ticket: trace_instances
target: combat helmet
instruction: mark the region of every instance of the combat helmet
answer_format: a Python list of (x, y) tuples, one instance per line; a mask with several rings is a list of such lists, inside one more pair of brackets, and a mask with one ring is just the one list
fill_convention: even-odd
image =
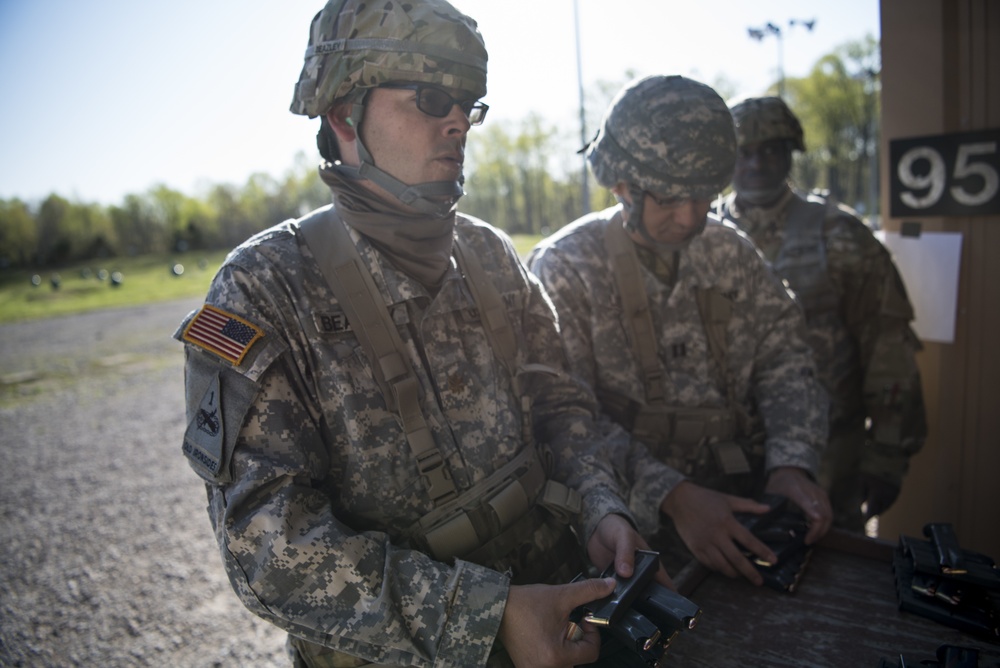
[(736, 156), (736, 143), (732, 117), (724, 101), (711, 87), (686, 77), (655, 75), (636, 80), (624, 87), (610, 104), (596, 138), (586, 149), (586, 157), (595, 178), (602, 186), (610, 188), (621, 181), (628, 184), (633, 202), (626, 225), (650, 238), (641, 224), (643, 193), (648, 192), (670, 199), (712, 199), (728, 185), (733, 175)]
[[(357, 129), (363, 120), (365, 96), (372, 89), (385, 83), (425, 83), (467, 93), (468, 99), (478, 99), (486, 94), (487, 52), (476, 22), (456, 9), (445, 0), (386, 0), (377, 4), (366, 0), (331, 0), (312, 20), (304, 64), (294, 90), (291, 112), (313, 118), (326, 114), (338, 101), (353, 102), (351, 121)], [(455, 204), (442, 203), (441, 198), (456, 200), (463, 194), (462, 181), (446, 181), (406, 185), (376, 166), (369, 151), (362, 145), (359, 134), (357, 143), (361, 165), (355, 169), (339, 163), (335, 168), (350, 177), (371, 180), (405, 203), (426, 213), (446, 214)]]
[(799, 121), (786, 104), (780, 97), (768, 96), (746, 98), (731, 105), (731, 111), (734, 119), (738, 144), (741, 146), (779, 139), (789, 140), (794, 150), (805, 151), (803, 130)]

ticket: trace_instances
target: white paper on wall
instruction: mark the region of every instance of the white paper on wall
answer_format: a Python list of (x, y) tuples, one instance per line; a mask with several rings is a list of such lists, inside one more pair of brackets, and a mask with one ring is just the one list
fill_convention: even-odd
[(962, 233), (925, 232), (916, 237), (904, 237), (898, 233), (881, 230), (874, 234), (890, 251), (902, 277), (915, 312), (914, 331), (921, 340), (931, 342), (952, 343), (954, 338), (962, 238)]

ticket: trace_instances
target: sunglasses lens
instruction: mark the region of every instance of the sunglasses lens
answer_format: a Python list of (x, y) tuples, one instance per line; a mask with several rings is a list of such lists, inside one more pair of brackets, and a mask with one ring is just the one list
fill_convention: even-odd
[(454, 103), (453, 98), (445, 92), (435, 88), (428, 88), (419, 89), (417, 98), (418, 106), (423, 112), (435, 117), (444, 117), (448, 115)]
[(442, 118), (447, 117), (456, 103), (468, 118), (471, 125), (479, 125), (484, 121), (489, 105), (473, 100), (457, 101), (448, 93), (435, 87), (416, 84), (411, 85), (385, 84), (385, 88), (402, 88), (414, 90), (416, 94), (416, 103), (419, 110), (433, 117)]
[(488, 106), (483, 103), (477, 102), (471, 102), (463, 104), (462, 108), (468, 118), (471, 125), (480, 125), (485, 119)]

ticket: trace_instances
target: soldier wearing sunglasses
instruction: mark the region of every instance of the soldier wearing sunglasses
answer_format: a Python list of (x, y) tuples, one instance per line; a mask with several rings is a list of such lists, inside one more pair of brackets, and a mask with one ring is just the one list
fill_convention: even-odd
[(230, 254), (209, 290), (205, 306), (190, 315), (176, 335), (186, 343), (188, 421), (183, 453), (207, 485), (209, 512), (232, 585), (248, 609), (286, 630), (296, 666), (406, 665), (411, 666), (578, 665), (597, 659), (601, 637), (594, 627), (570, 635), (570, 611), (613, 591), (614, 580), (597, 578), (565, 585), (591, 563), (600, 570), (614, 562), (618, 575), (631, 575), (636, 548), (644, 548), (609, 463), (577, 454), (603, 440), (622, 436), (594, 422), (592, 395), (566, 375), (550, 303), (518, 259), (510, 240), (486, 223), (458, 215), (467, 133), (486, 118), (486, 51), (476, 23), (443, 0), (373, 3), (362, 0), (332, 0), (315, 16), (291, 111), (320, 120), (321, 177), (333, 192), (334, 204), (256, 235)]

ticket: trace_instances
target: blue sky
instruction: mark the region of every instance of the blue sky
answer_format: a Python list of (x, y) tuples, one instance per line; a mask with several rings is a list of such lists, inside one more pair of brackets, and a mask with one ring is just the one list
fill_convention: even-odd
[[(160, 182), (193, 195), (208, 183), (243, 183), (252, 172), (285, 173), (300, 151), (313, 161), (315, 122), (288, 113), (292, 88), (300, 70), (310, 20), (323, 3), (311, 0), (173, 0), (161, 3), (131, 0), (0, 0), (0, 198), (39, 199), (53, 192), (81, 202), (119, 203), (125, 194), (143, 192)], [(712, 84), (721, 76), (741, 93), (757, 94), (776, 78), (780, 50), (786, 76), (804, 76), (819, 58), (847, 41), (880, 35), (878, 0), (639, 0), (578, 0), (584, 85), (623, 79), (624, 72), (682, 74)], [(488, 122), (521, 119), (534, 110), (554, 122), (578, 127), (577, 63), (574, 36), (574, 0), (452, 0), (478, 21), (490, 54)], [(782, 27), (782, 39), (750, 40), (746, 30), (770, 22)], [(817, 19), (813, 30), (788, 25), (790, 20)]]

